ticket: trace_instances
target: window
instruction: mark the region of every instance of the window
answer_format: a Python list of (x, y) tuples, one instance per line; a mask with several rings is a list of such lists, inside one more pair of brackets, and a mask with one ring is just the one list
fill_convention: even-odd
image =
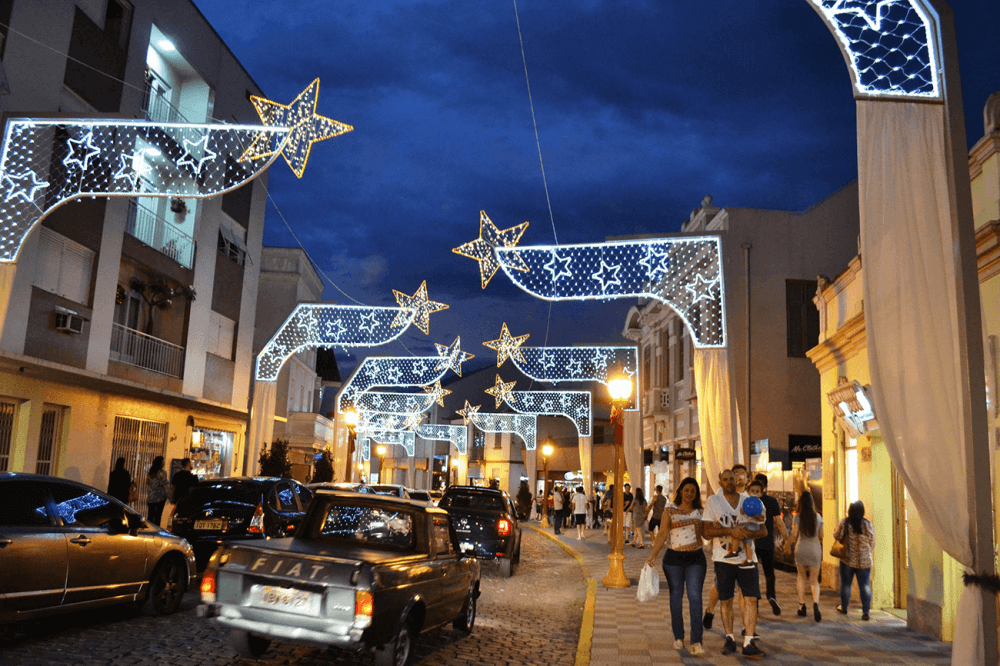
[(319, 531), (319, 540), (364, 545), (368, 547), (385, 548), (396, 550), (412, 550), (415, 543), (413, 528), (413, 516), (407, 512), (364, 506), (330, 505)]
[(660, 338), (661, 360), (661, 381), (660, 386), (666, 387), (670, 385), (669, 329), (664, 328), (661, 332)]
[(435, 550), (438, 556), (450, 556), (454, 555), (454, 551), (450, 533), (448, 519), (435, 517), (433, 520), (433, 537), (435, 544)]
[(78, 303), (89, 305), (92, 273), (95, 252), (45, 227), (39, 227), (40, 234), (34, 285), (39, 288)]
[(269, 503), (272, 508), (278, 511), (298, 511), (294, 492), (287, 482), (283, 482), (276, 485), (269, 499)]
[(0, 505), (3, 509), (0, 513), (0, 526), (41, 526), (50, 525), (50, 520), (46, 512), (47, 496), (46, 490), (37, 482), (17, 480), (0, 482)]
[(787, 357), (806, 357), (806, 351), (818, 344), (819, 330), (819, 311), (811, 300), (817, 289), (817, 281), (795, 280), (786, 280), (787, 343)]
[(302, 511), (305, 511), (311, 503), (313, 496), (312, 491), (300, 484), (292, 484), (298, 498)]
[(245, 263), (246, 257), (246, 247), (243, 238), (243, 232), (238, 232), (230, 228), (224, 224), (219, 227), (218, 246), (218, 251), (242, 267)]
[(844, 444), (845, 462), (845, 516), (846, 514), (846, 508), (859, 499), (859, 481), (858, 458), (857, 440), (853, 438), (848, 438)]
[(122, 416), (116, 416), (113, 435), (111, 461), (115, 461), (120, 457), (126, 458), (126, 466), (138, 488), (139, 498), (136, 503), (139, 507), (144, 504), (148, 489), (147, 473), (155, 457), (164, 455), (167, 433), (167, 423), (150, 421)]
[(643, 356), (644, 357), (643, 364), (643, 373), (642, 382), (644, 391), (648, 391), (650, 387), (651, 363), (651, 359), (652, 349), (651, 345), (646, 345)]
[(209, 327), (206, 333), (206, 351), (222, 358), (233, 360), (233, 346), (235, 326), (235, 322), (213, 311), (210, 315)]
[(45, 475), (52, 475), (56, 448), (56, 443), (60, 436), (60, 430), (63, 408), (52, 405), (45, 405), (43, 411), (35, 473)]
[(0, 400), (0, 471), (7, 471), (9, 467), (9, 462), (11, 451), (15, 410), (16, 404), (10, 401)]
[(106, 528), (115, 525), (124, 524), (125, 514), (121, 506), (109, 498), (83, 486), (77, 486), (64, 483), (51, 484), (51, 489), (57, 514), (67, 526)]

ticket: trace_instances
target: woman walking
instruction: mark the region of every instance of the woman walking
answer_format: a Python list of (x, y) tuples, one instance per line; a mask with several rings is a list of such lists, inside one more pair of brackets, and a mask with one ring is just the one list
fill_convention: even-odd
[(873, 563), (872, 554), (875, 543), (875, 534), (872, 524), (864, 518), (864, 505), (860, 500), (850, 504), (847, 518), (838, 525), (834, 533), (834, 539), (847, 544), (847, 559), (840, 561), (841, 585), (840, 589), (841, 603), (836, 610), (846, 615), (851, 596), (853, 578), (857, 578), (862, 607), (862, 620), (869, 621), (872, 593), (870, 580)]
[(669, 583), (670, 593), (670, 610), (675, 649), (682, 649), (684, 645), (683, 599), (686, 585), (691, 621), (691, 639), (690, 654), (703, 655), (702, 592), (707, 570), (707, 564), (703, 549), (702, 522), (702, 506), (699, 484), (689, 476), (683, 480), (678, 487), (672, 504), (664, 510), (660, 529), (651, 546), (651, 555), (646, 564), (655, 567), (655, 557), (668, 537), (670, 545), (663, 558), (662, 567)]
[(637, 487), (631, 507), (633, 531), (633, 546), (640, 549), (644, 548), (644, 536), (643, 532), (646, 524), (647, 504), (644, 497), (644, 493), (641, 487)]
[(147, 517), (150, 522), (159, 525), (167, 497), (167, 488), (170, 482), (164, 467), (164, 460), (163, 456), (156, 456), (147, 474), (148, 490), (147, 506), (148, 508)]
[(818, 602), (820, 590), (818, 576), (822, 562), (822, 532), (823, 524), (822, 517), (815, 511), (813, 498), (810, 492), (807, 490), (801, 494), (797, 508), (797, 514), (793, 520), (792, 533), (786, 547), (794, 549), (794, 559), (797, 569), (797, 590), (799, 606), (798, 615), (804, 617), (808, 614), (805, 598), (806, 586), (811, 587), (813, 615), (816, 622), (822, 621)]

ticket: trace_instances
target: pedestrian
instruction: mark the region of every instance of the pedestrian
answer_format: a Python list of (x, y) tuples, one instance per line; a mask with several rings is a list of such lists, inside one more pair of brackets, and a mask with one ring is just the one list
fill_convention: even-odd
[(756, 539), (756, 552), (765, 580), (766, 598), (770, 605), (775, 616), (780, 615), (782, 611), (776, 600), (774, 557), (775, 549), (775, 535), (780, 534), (784, 543), (788, 538), (788, 533), (782, 516), (780, 504), (777, 499), (767, 494), (768, 478), (766, 474), (760, 473), (755, 476), (756, 487), (752, 482), (748, 487), (748, 494), (755, 495), (754, 487), (760, 488), (759, 497), (764, 505), (766, 518), (765, 525), (768, 534)]
[(173, 503), (178, 506), (187, 496), (190, 490), (199, 480), (197, 476), (191, 472), (192, 466), (192, 462), (190, 458), (184, 458), (181, 465), (182, 469), (175, 473), (171, 481), (173, 489)]
[(655, 495), (650, 501), (647, 515), (648, 517), (648, 523), (651, 539), (656, 537), (661, 524), (662, 515), (667, 503), (667, 499), (663, 494), (663, 490), (662, 485), (655, 485)]
[(629, 483), (625, 483), (623, 487), (623, 524), (625, 536), (624, 544), (630, 543), (632, 523), (632, 516), (631, 509), (634, 497), (631, 491), (631, 487)]
[(743, 593), (742, 618), (744, 626), (744, 637), (742, 655), (749, 658), (759, 658), (766, 655), (756, 644), (755, 634), (757, 615), (757, 604), (754, 600), (759, 599), (759, 575), (752, 541), (750, 546), (753, 561), (747, 565), (734, 563), (726, 559), (729, 538), (745, 539), (756, 535), (737, 525), (740, 507), (747, 496), (736, 491), (736, 476), (732, 470), (725, 470), (719, 474), (720, 493), (708, 498), (703, 516), (703, 535), (714, 539), (713, 558), (724, 631), (726, 636), (722, 654), (733, 654), (737, 649), (733, 634), (733, 598), (737, 583)]
[(803, 617), (807, 615), (805, 592), (807, 583), (812, 590), (813, 614), (816, 622), (821, 622), (821, 614), (818, 603), (820, 590), (818, 575), (822, 562), (822, 532), (823, 524), (822, 517), (815, 510), (811, 492), (807, 489), (801, 494), (797, 507), (797, 513), (793, 519), (792, 534), (785, 547), (790, 550), (794, 547), (794, 559), (797, 569), (797, 590), (799, 606), (798, 615)]
[(572, 513), (571, 494), (569, 488), (563, 486), (561, 489), (563, 500), (563, 520), (562, 527), (568, 527), (575, 526), (575, 520)]
[[(718, 590), (714, 585), (710, 591), (705, 613), (703, 619), (703, 627), (710, 630), (713, 624), (715, 608), (719, 600)], [(747, 467), (741, 463), (737, 463), (732, 466), (731, 470), (734, 476), (736, 487), (736, 492), (742, 495), (745, 491), (745, 486), (747, 482)], [(724, 494), (722, 488), (719, 488), (715, 495), (720, 496)], [(740, 595), (740, 607), (742, 616), (743, 603), (742, 595)], [(739, 593), (739, 589), (735, 592)]]
[(603, 516), (605, 524), (605, 535), (608, 537), (609, 543), (612, 542), (611, 530), (613, 521), (614, 489), (614, 483), (608, 485), (608, 488), (604, 495), (602, 503)]
[(153, 461), (147, 473), (148, 492), (147, 499), (147, 520), (159, 526), (168, 493), (167, 492), (169, 484), (167, 473), (164, 469), (164, 456), (156, 456)]
[(872, 524), (864, 518), (865, 509), (862, 501), (856, 501), (850, 505), (847, 518), (838, 525), (834, 533), (835, 540), (845, 543), (847, 547), (847, 559), (840, 561), (840, 570), (841, 584), (840, 588), (841, 604), (837, 606), (837, 611), (843, 614), (847, 614), (853, 579), (857, 578), (862, 607), (862, 620), (869, 621), (872, 593), (870, 582), (873, 563), (872, 554), (875, 543), (875, 534)]
[(554, 516), (554, 534), (560, 535), (563, 522), (563, 506), (564, 498), (560, 487), (556, 487), (553, 489), (552, 504)]
[(630, 512), (632, 516), (633, 532), (633, 546), (640, 549), (644, 548), (644, 536), (643, 532), (646, 522), (646, 517), (648, 508), (642, 487), (637, 487), (635, 493)]
[(571, 503), (573, 512), (575, 517), (577, 532), (578, 533), (577, 540), (584, 540), (584, 531), (586, 527), (586, 514), (589, 501), (582, 486), (578, 486), (572, 498)]
[(111, 496), (125, 504), (129, 504), (129, 496), (132, 483), (132, 478), (130, 473), (125, 466), (126, 460), (123, 456), (116, 459), (115, 467), (110, 473), (107, 493)]
[[(651, 555), (647, 561), (650, 566), (655, 566), (655, 558), (663, 544), (669, 540), (669, 546), (662, 560), (662, 568), (667, 579), (670, 592), (670, 610), (675, 649), (683, 649), (684, 637), (683, 600), (686, 587), (691, 621), (691, 656), (703, 655), (702, 592), (707, 571), (707, 564), (703, 549), (702, 504), (699, 485), (692, 477), (683, 480), (678, 487), (672, 504), (664, 509), (662, 516), (662, 525), (651, 546)], [(657, 492), (663, 489), (657, 485)]]

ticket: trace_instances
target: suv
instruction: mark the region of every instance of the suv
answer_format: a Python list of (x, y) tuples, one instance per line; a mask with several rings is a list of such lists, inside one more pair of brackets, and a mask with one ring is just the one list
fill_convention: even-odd
[(480, 559), (495, 560), (499, 563), (501, 574), (505, 577), (511, 577), (520, 558), (521, 531), (514, 506), (508, 494), (498, 489), (454, 485), (448, 487), (438, 504), (439, 508), (447, 510), (456, 533), (460, 549)]

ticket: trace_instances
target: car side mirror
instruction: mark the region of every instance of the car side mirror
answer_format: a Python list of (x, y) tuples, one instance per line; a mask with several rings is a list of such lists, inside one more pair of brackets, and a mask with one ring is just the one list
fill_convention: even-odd
[(129, 532), (134, 534), (145, 526), (145, 520), (138, 514), (126, 512), (126, 519), (127, 529)]

